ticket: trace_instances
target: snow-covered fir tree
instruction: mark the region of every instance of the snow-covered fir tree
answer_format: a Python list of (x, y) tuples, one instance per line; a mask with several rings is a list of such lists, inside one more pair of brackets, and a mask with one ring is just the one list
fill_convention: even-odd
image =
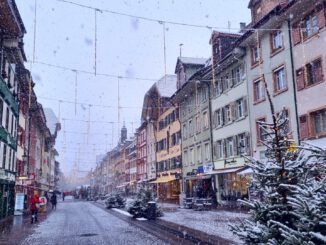
[(252, 200), (240, 201), (250, 209), (251, 217), (238, 225), (231, 226), (232, 231), (237, 235), (247, 244), (280, 244), (303, 245), (326, 244), (326, 179), (325, 175), (326, 163), (326, 150), (307, 144), (298, 147), (294, 147), (290, 139), (291, 134), (288, 130), (288, 122), (283, 111), (279, 116), (274, 111), (273, 105), (270, 100), (271, 109), (273, 117), (273, 122), (269, 124), (264, 122), (260, 122), (260, 126), (264, 133), (265, 138), (262, 142), (266, 147), (266, 154), (267, 160), (264, 161), (248, 158), (249, 162), (248, 165), (253, 169), (253, 176), (250, 184), (253, 189), (259, 198)]

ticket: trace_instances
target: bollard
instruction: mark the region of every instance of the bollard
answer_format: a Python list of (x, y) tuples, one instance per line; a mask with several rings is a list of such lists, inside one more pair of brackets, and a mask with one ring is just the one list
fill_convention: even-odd
[(152, 201), (150, 201), (149, 203), (148, 201), (147, 215), (147, 219), (151, 220), (155, 220), (156, 218), (156, 202)]

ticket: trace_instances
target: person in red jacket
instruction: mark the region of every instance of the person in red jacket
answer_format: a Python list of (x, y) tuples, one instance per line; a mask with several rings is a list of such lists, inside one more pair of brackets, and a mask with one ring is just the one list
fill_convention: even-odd
[(33, 221), (37, 222), (37, 217), (39, 205), (40, 203), (38, 194), (34, 194), (34, 195), (31, 199), (31, 205), (30, 209), (32, 214), (31, 219), (31, 223), (35, 222)]

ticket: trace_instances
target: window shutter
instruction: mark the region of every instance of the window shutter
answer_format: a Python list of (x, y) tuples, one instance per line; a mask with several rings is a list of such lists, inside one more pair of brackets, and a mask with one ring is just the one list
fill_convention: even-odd
[(301, 35), (300, 31), (301, 32), (300, 26), (298, 23), (292, 26), (292, 40), (293, 46), (301, 42)]
[(244, 116), (248, 116), (248, 101), (247, 97), (243, 97), (243, 110)]
[(315, 67), (316, 82), (319, 82), (323, 80), (322, 67), (322, 61), (320, 60), (316, 62), (317, 64), (316, 69)]
[(250, 156), (251, 155), (251, 151), (250, 148), (251, 150), (250, 144), (251, 146), (250, 139), (250, 133), (248, 132), (245, 133), (246, 146), (245, 153)]
[(217, 159), (217, 141), (215, 141), (213, 145), (213, 155), (214, 159)]
[(213, 127), (215, 128), (217, 125), (217, 111), (214, 111), (213, 118)]
[(225, 158), (227, 157), (227, 151), (226, 146), (227, 148), (226, 143), (226, 139), (223, 139), (222, 142), (222, 157)]
[(317, 17), (318, 25), (319, 29), (323, 29), (321, 28), (325, 27), (326, 22), (325, 15), (325, 9), (322, 5), (321, 7), (321, 9), (318, 13), (317, 11)]
[(236, 106), (236, 102), (234, 102), (230, 104), (231, 113), (232, 119), (232, 121), (236, 120), (237, 118)]
[(222, 109), (221, 107), (221, 112), (222, 120), (221, 125), (224, 125), (226, 120), (225, 114), (225, 110), (226, 111), (224, 107)]
[(296, 76), (297, 90), (299, 91), (303, 89), (304, 89), (304, 69), (302, 68), (298, 69), (296, 72)]
[(309, 137), (309, 133), (308, 116), (306, 115), (302, 115), (304, 116), (300, 116), (299, 121), (300, 127), (299, 125), (300, 129), (300, 137), (302, 140)]
[(239, 153), (239, 151), (238, 138), (239, 137), (235, 136), (233, 138), (233, 156), (237, 156)]

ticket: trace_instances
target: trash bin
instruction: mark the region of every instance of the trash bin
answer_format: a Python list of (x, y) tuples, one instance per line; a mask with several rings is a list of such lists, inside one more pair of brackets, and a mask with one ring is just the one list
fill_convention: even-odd
[(152, 201), (150, 201), (149, 203), (148, 201), (147, 215), (147, 219), (151, 220), (155, 220), (156, 218), (156, 202)]

